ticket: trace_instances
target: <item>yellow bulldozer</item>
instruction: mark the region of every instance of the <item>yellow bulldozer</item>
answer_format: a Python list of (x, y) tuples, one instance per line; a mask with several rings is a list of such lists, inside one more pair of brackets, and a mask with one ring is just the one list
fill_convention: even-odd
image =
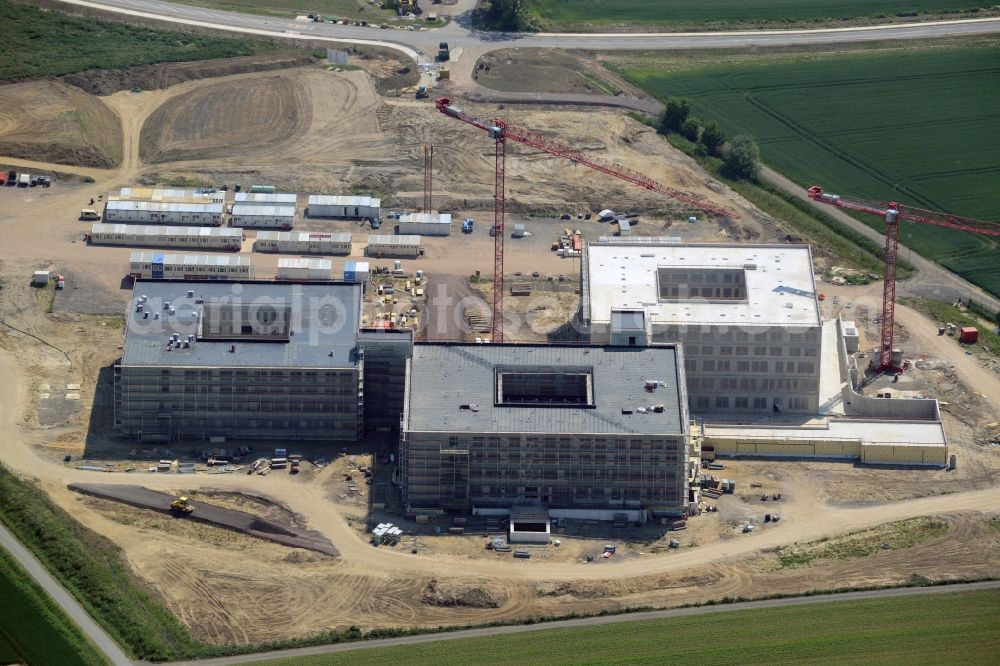
[(181, 496), (171, 502), (170, 508), (172, 513), (183, 514), (189, 514), (194, 511), (194, 507), (190, 505), (186, 496)]

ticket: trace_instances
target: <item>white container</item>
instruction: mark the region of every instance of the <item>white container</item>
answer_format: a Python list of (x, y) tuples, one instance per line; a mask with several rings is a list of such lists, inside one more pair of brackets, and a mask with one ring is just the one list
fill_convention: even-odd
[(329, 259), (306, 258), (283, 258), (278, 261), (277, 280), (300, 281), (328, 281), (332, 279), (332, 263)]

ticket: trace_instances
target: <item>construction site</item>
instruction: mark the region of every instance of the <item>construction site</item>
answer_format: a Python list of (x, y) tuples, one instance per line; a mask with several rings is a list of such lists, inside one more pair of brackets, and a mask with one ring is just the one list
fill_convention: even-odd
[[(612, 107), (490, 103), (379, 94), (377, 58), (343, 71), (313, 64), (266, 72), (225, 73), (146, 91), (94, 95), (72, 88), (96, 134), (80, 126), (33, 152), (40, 161), (0, 156), (4, 171), (53, 174), (51, 187), (0, 187), (0, 379), (8, 398), (0, 403), (0, 462), (37, 483), (81, 524), (119, 546), (131, 573), (200, 640), (219, 645), (286, 640), (331, 630), (446, 626), (904, 582), (1000, 576), (997, 480), (1000, 469), (1000, 362), (956, 331), (898, 300), (921, 292), (921, 276), (896, 282), (895, 267), (900, 221), (1000, 235), (1000, 226), (810, 191), (813, 202), (878, 215), (886, 222), (885, 273), (856, 286), (836, 279), (840, 258), (761, 211), (641, 122)], [(57, 96), (64, 83), (30, 82), (4, 85), (5, 99), (28, 108)], [(46, 143), (41, 127), (0, 122), (0, 146)]]

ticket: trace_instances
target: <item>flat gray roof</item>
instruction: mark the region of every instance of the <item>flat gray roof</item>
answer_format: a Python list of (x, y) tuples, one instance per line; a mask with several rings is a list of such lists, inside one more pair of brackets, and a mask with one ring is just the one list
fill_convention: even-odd
[[(419, 343), (413, 347), (406, 430), (431, 432), (544, 433), (578, 433), (679, 435), (688, 432), (687, 415), (677, 348), (671, 344), (647, 347), (569, 346), (554, 345)], [(531, 365), (533, 370), (558, 372), (562, 366), (571, 372), (583, 367), (592, 369), (594, 406), (495, 405), (497, 366), (519, 370)], [(663, 382), (663, 386), (649, 392), (645, 388), (647, 379)], [(638, 413), (640, 408), (648, 408), (663, 404), (663, 412)], [(478, 411), (462, 407), (477, 404)]]
[[(360, 284), (301, 284), (175, 280), (136, 281), (126, 318), (126, 331), (122, 366), (203, 367), (347, 368), (357, 366), (357, 341), (362, 293)], [(202, 307), (198, 300), (206, 302), (231, 302), (291, 305), (291, 336), (288, 341), (197, 341), (189, 348), (167, 350), (167, 340), (174, 333), (179, 334), (183, 342), (189, 334), (196, 335)], [(147, 298), (144, 308), (148, 318), (136, 310), (136, 304), (144, 294)], [(167, 300), (176, 311), (172, 316), (163, 305)], [(188, 289), (194, 292), (194, 298), (187, 297)], [(235, 345), (235, 352), (229, 352), (231, 345)]]

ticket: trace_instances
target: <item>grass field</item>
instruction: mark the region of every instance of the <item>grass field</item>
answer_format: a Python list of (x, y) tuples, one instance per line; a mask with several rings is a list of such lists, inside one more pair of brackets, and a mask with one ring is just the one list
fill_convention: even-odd
[(363, 0), (176, 0), (182, 4), (186, 4), (238, 12), (266, 14), (280, 16), (290, 16), (316, 14), (330, 18), (356, 18), (379, 22), (396, 16), (396, 12), (382, 9)]
[(463, 639), (266, 662), (272, 666), (369, 665), (404, 662), (407, 666), (504, 663), (558, 665), (695, 663), (706, 666), (713, 664), (842, 664), (846, 663), (932, 665), (948, 663), (993, 664), (1000, 645), (1000, 591), (988, 591), (852, 601), (827, 602), (793, 607), (741, 611), (563, 629), (543, 629), (511, 636)]
[(0, 549), (0, 663), (19, 663), (31, 666), (46, 666), (50, 664), (94, 666), (108, 663), (94, 646), (87, 641), (79, 630), (44, 591), (33, 583), (27, 574), (5, 550)]
[(614, 0), (525, 0), (526, 10), (541, 28), (583, 30), (614, 25), (629, 25), (639, 27), (669, 27), (690, 28), (701, 25), (760, 24), (793, 24), (813, 22), (831, 22), (870, 17), (886, 18), (955, 12), (991, 7), (993, 3), (980, 0), (673, 0)]
[(113, 69), (160, 62), (188, 61), (250, 55), (277, 51), (281, 48), (267, 41), (238, 38), (225, 38), (190, 33), (143, 28), (85, 18), (74, 17), (4, 0), (0, 0), (0, 81), (6, 81), (45, 76), (55, 76), (93, 69)]
[[(0, 519), (79, 601), (92, 617), (106, 629), (124, 648), (140, 658), (154, 661), (195, 655), (202, 648), (174, 616), (138, 587), (115, 545), (80, 525), (50, 501), (43, 491), (19, 478), (0, 464)], [(61, 661), (48, 661), (42, 663), (57, 664)]]
[[(879, 200), (888, 200), (1000, 222), (996, 191), (1000, 166), (1000, 42), (987, 40), (977, 45), (925, 50), (892, 50), (847, 54), (810, 53), (766, 58), (761, 61), (713, 59), (657, 62), (657, 57), (623, 60), (619, 71), (657, 97), (684, 96), (692, 99), (696, 116), (719, 121), (731, 134), (752, 134), (760, 145), (763, 160), (804, 186), (820, 184), (828, 191)], [(903, 223), (900, 241), (1000, 296), (1000, 250), (995, 239), (950, 230)], [(879, 219), (863, 215), (864, 221), (881, 230)]]

